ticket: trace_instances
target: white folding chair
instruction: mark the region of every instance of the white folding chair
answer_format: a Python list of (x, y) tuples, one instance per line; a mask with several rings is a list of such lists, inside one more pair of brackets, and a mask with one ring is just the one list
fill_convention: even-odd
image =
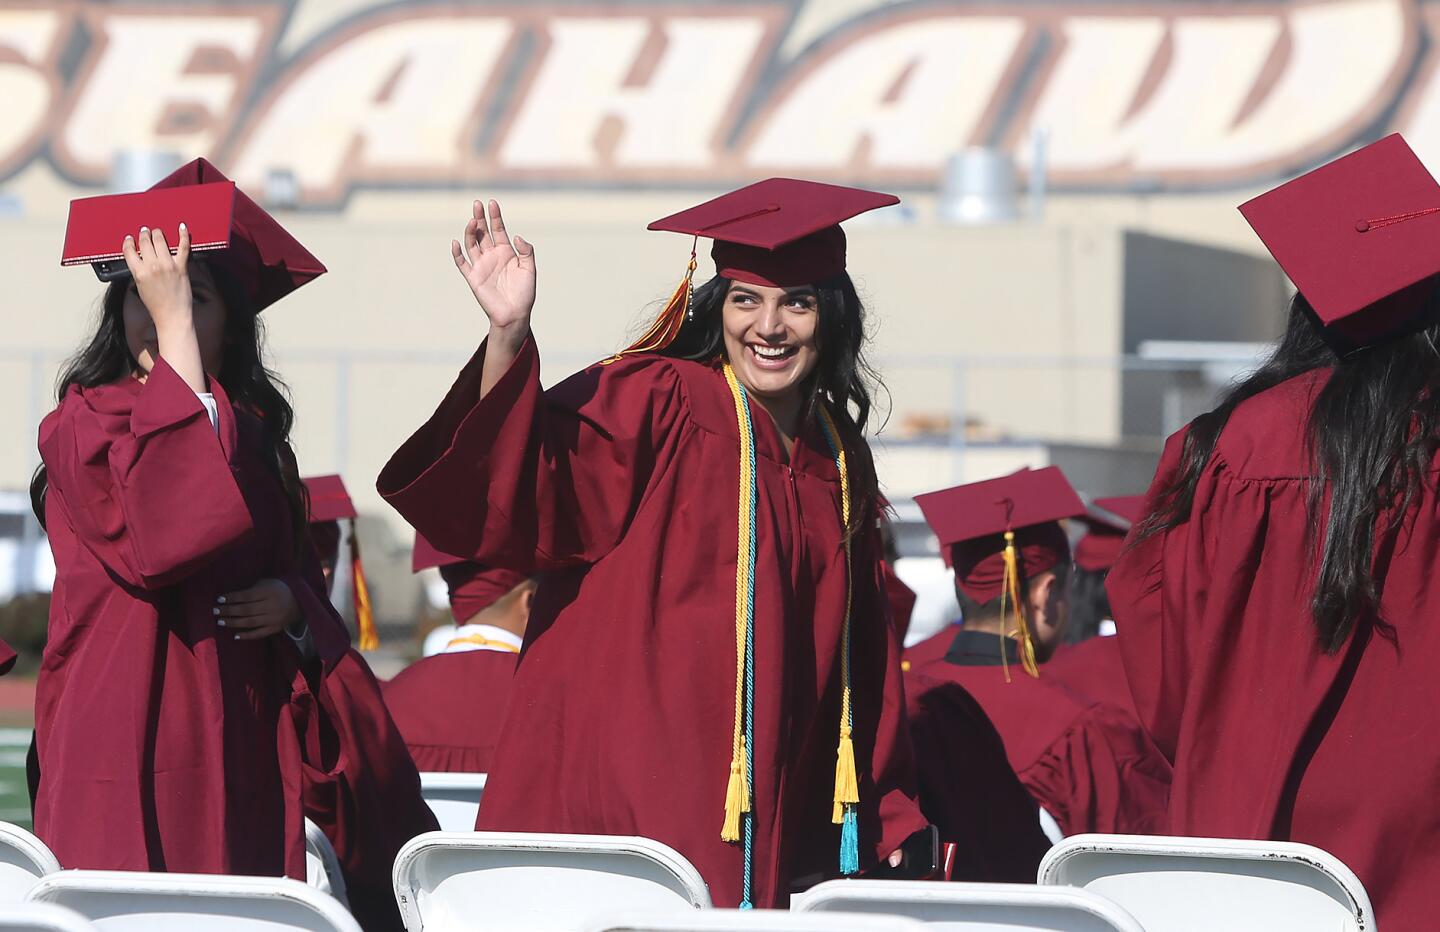
[(1184, 837), (1101, 835), (1073, 836), (1050, 850), (1039, 868), (1039, 883), (1084, 888), (1119, 902), (1151, 932), (1196, 932), (1222, 928), (1229, 932), (1374, 932), (1375, 919), (1363, 885), (1349, 868), (1322, 849), (1296, 843)]
[(307, 883), (312, 887), (333, 897), (348, 908), (348, 900), (344, 877), (333, 845), (318, 825), (306, 817), (305, 826)]
[(9, 823), (0, 822), (0, 905), (22, 902), (30, 889), (40, 877), (60, 870), (60, 866), (55, 856), (39, 838), (24, 829)]
[(900, 915), (924, 922), (928, 928), (963, 930), (967, 932), (1148, 932), (1119, 905), (1086, 891), (1022, 884), (951, 883), (927, 881), (837, 880), (823, 883), (792, 897), (792, 911)]
[(71, 910), (49, 904), (20, 902), (6, 905), (0, 911), (0, 932), (97, 932), (97, 928), (83, 916)]
[(487, 774), (439, 772), (420, 772), (422, 796), (435, 815), (442, 831), (451, 832), (468, 832), (474, 830), (480, 802), (486, 784)]
[(339, 902), (305, 884), (285, 878), (142, 872), (76, 870), (53, 873), (35, 883), (28, 900), (65, 907), (84, 915), (101, 932), (177, 932), (202, 928), (209, 932), (252, 932), (259, 927), (271, 932), (362, 932), (354, 919)]
[(673, 914), (620, 913), (595, 919), (583, 927), (585, 932), (928, 932), (923, 923), (899, 916), (854, 915), (836, 913), (812, 914), (767, 910), (692, 910)]
[(710, 908), (709, 892), (697, 870), (680, 853), (656, 841), (640, 837), (480, 832), (457, 833), (436, 832), (416, 836), (401, 849), (393, 869), (394, 888), (408, 932), (492, 929), (573, 930), (583, 928), (588, 917), (609, 908), (657, 911)]

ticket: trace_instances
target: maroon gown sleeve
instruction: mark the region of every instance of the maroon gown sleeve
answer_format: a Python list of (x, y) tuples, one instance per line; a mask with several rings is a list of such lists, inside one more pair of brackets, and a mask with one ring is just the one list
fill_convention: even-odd
[(77, 539), (121, 580), (140, 589), (164, 588), (193, 573), (251, 529), (251, 518), (222, 446), (199, 398), (162, 359), (127, 403), (132, 386), (105, 386), (84, 391), (73, 390), (41, 426), (40, 448), (51, 486), (62, 492)]
[(1067, 836), (1088, 832), (1128, 834), (1163, 834), (1170, 786), (1170, 767), (1146, 737), (1138, 724), (1123, 710), (1100, 702), (1089, 707), (1080, 718), (1021, 775), (1022, 782), (1052, 815)]
[[(1180, 617), (1167, 608), (1167, 600), (1175, 598), (1180, 586), (1167, 586), (1163, 565), (1177, 554), (1196, 585), (1185, 587), (1188, 599), (1204, 601), (1207, 560), (1203, 528), (1203, 503), (1213, 485), (1213, 467), (1208, 467), (1197, 486), (1191, 519), (1159, 534), (1137, 541), (1132, 534), (1105, 583), (1114, 618), (1127, 676), (1140, 722), (1165, 757), (1173, 762), (1179, 734), (1189, 662), (1181, 630), (1172, 630), (1166, 619)], [(1146, 502), (1147, 513), (1153, 510), (1157, 490), (1167, 487), (1180, 465), (1187, 428), (1169, 437)]]
[(539, 384), (539, 355), (532, 338), (485, 399), (478, 399), (485, 353), (484, 344), (467, 365), (434, 415), (397, 451), (379, 475), (377, 490), (419, 531), (442, 551), (481, 562), (528, 572), (597, 561), (619, 542), (655, 477), (669, 465), (688, 421), (683, 386), (668, 359), (641, 354), (590, 367), (547, 392)]
[(890, 619), (879, 552), (878, 533), (871, 533), (866, 547), (858, 555), (867, 571), (856, 573), (852, 659), (855, 687), (856, 734), (862, 742), (873, 735), (869, 767), (860, 769), (860, 793), (862, 801), (868, 796), (877, 800), (878, 831), (862, 831), (861, 838), (875, 838), (873, 853), (877, 862), (884, 860), (912, 834), (929, 824), (920, 810), (915, 762), (907, 721), (899, 635)]

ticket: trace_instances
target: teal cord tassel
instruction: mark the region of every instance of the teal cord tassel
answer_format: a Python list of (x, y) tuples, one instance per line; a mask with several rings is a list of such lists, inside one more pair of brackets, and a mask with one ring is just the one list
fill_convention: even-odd
[(858, 820), (855, 806), (851, 805), (846, 807), (843, 819), (840, 852), (840, 871), (842, 875), (853, 875), (859, 872), (859, 857)]

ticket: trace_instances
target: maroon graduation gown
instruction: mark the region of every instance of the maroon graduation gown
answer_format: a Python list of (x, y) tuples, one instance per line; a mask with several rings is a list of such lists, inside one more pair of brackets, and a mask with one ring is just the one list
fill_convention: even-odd
[[(1440, 745), (1435, 740), (1435, 658), (1440, 656), (1440, 592), (1435, 581), (1440, 559), (1440, 504), (1433, 471), (1399, 531), (1376, 540), (1374, 567), (1386, 631), (1365, 620), (1338, 653), (1326, 656), (1318, 647), (1309, 608), (1317, 568), (1306, 502), (1309, 465), (1303, 434), (1314, 396), (1329, 374), (1322, 371), (1298, 377), (1243, 402), (1232, 415), (1198, 484), (1189, 521), (1124, 553), (1109, 577), (1109, 591), (1136, 705), (1153, 738), (1176, 765), (1168, 828), (1177, 833), (1300, 841), (1327, 849), (1348, 864), (1366, 885), (1380, 928), (1397, 932), (1434, 928), (1433, 882), (1440, 872), (1440, 808), (1434, 801), (1440, 778)], [(1168, 441), (1156, 482), (1178, 468), (1183, 432)]]
[[(741, 851), (720, 839), (735, 705), (735, 579), (739, 437), (732, 398), (719, 367), (643, 354), (590, 368), (543, 393), (533, 340), (485, 400), (477, 402), (484, 348), (468, 364), (433, 417), (397, 452), (380, 476), (379, 490), (424, 536), (447, 553), (548, 577), (536, 597), (479, 819), (481, 829), (645, 835), (674, 846), (701, 871), (718, 906), (736, 906), (741, 896)], [(840, 695), (840, 643), (847, 588), (837, 470), (817, 423), (807, 423), (790, 459), (768, 414), (752, 402), (758, 482), (755, 601), (754, 904), (785, 906), (793, 879), (838, 872), (839, 827), (831, 824)], [(915, 803), (898, 654), (879, 576), (879, 534), (855, 538), (853, 664), (862, 869), (926, 824)], [(869, 457), (863, 444), (850, 458)]]
[(1091, 637), (1081, 642), (1062, 646), (1043, 667), (1042, 675), (1060, 682), (1078, 694), (1129, 710), (1134, 712), (1134, 704), (1122, 658), (1118, 635)]
[(959, 881), (1035, 883), (1039, 863), (1051, 844), (1040, 827), (1037, 804), (1018, 779), (1007, 758), (1004, 743), (983, 709), (962, 686), (914, 669), (905, 676), (909, 725), (915, 752), (922, 812), (939, 830), (942, 842), (954, 842), (957, 847), (952, 879)]
[(343, 872), (351, 910), (366, 932), (398, 931), (404, 928), (393, 891), (392, 866), (400, 848), (414, 836), (439, 829), (437, 820), (422, 796), (418, 772), (387, 709), (379, 683), (361, 654), (350, 648), (328, 674), (320, 696), (324, 712), (319, 729), (312, 730), (304, 772), (304, 812), (330, 838)]
[(516, 654), (493, 650), (470, 650), (425, 657), (405, 669), (384, 685), (384, 698), (417, 767), (424, 772), (488, 773), (494, 758), (495, 746), (505, 714), (516, 667)]
[[(218, 436), (196, 394), (161, 360), (145, 383), (129, 378), (93, 389), (73, 388), (40, 426), (40, 451), (48, 471), (47, 528), (57, 567), (47, 644), (37, 685), (36, 724), (40, 780), (35, 803), (35, 829), (65, 867), (305, 876), (301, 773), (305, 736), (321, 717), (314, 688), (347, 647), (347, 634), (326, 598), (314, 552), (296, 566), (288, 507), (281, 486), (262, 460), (258, 419), (232, 407), (220, 386), (212, 383), (219, 414)], [(284, 636), (237, 642), (211, 613), (217, 597), (269, 577), (286, 581), (304, 613), (325, 667), (307, 678), (294, 642)]]
[(961, 629), (958, 624), (948, 624), (945, 628), (933, 635), (905, 649), (903, 655), (907, 670), (917, 670), (944, 657), (956, 635)]
[(1040, 679), (1029, 677), (1019, 666), (1013, 641), (1006, 638), (1011, 682), (1005, 681), (999, 660), (1000, 640), (996, 635), (960, 630), (944, 658), (924, 669), (936, 681), (959, 683), (979, 703), (1003, 739), (1011, 766), (1033, 798), (1053, 816), (1066, 836), (1087, 832), (1118, 833), (1159, 833), (1162, 828), (1170, 777), (1170, 766), (1149, 741), (1133, 715), (1120, 708), (1080, 696), (1046, 676), (1042, 666)]

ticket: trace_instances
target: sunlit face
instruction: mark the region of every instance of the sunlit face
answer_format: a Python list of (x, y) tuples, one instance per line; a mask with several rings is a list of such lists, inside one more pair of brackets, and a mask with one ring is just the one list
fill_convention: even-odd
[(819, 349), (817, 341), (819, 311), (816, 291), (809, 286), (788, 289), (734, 282), (730, 286), (723, 305), (722, 321), (726, 354), (739, 380), (749, 392), (763, 399), (786, 400), (796, 396), (819, 362)]
[[(189, 269), (192, 291), (192, 315), (203, 365), (207, 373), (218, 376), (223, 359), (224, 339), (227, 309), (208, 268), (202, 262), (192, 262)], [(143, 372), (148, 375), (159, 355), (158, 338), (153, 322), (133, 280), (128, 283), (123, 305), (123, 319), (128, 348)]]

